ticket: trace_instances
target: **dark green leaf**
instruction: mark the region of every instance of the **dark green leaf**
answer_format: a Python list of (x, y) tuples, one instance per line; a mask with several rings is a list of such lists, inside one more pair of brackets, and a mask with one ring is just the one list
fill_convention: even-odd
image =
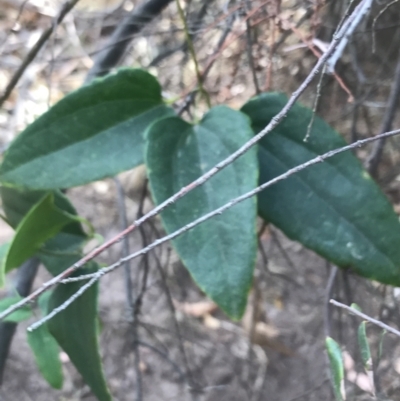
[[(32, 311), (30, 307), (29, 306), (25, 306), (12, 313), (5, 318), (4, 317), (4, 321), (8, 321), (17, 323), (28, 319), (32, 316)], [(10, 297), (7, 297), (0, 300), (0, 312), (2, 312), (21, 300), (22, 298), (18, 296), (14, 296)]]
[(143, 163), (143, 134), (149, 125), (157, 119), (172, 114), (172, 110), (162, 104), (161, 89), (156, 79), (145, 71), (136, 69), (121, 69), (115, 74), (95, 80), (68, 95), (24, 130), (11, 145), (6, 154), (0, 172), (0, 178), (3, 183), (33, 189), (46, 189), (65, 188), (88, 183), (132, 168)]
[[(7, 255), (2, 264), (2, 271), (7, 272), (17, 267), (30, 257), (33, 256), (46, 241), (54, 236), (66, 225), (74, 221), (75, 217), (54, 206), (54, 193), (50, 193), (42, 198), (37, 204), (33, 206), (20, 222), (16, 230), (15, 235), (8, 249)], [(1, 285), (5, 277), (0, 277), (0, 283)]]
[[(173, 243), (179, 255), (201, 289), (217, 303), (232, 318), (240, 318), (243, 312), (251, 283), (256, 253), (256, 199), (250, 199), (234, 207), (225, 213), (210, 220), (177, 238)], [(193, 126), (176, 117), (165, 119), (155, 123), (148, 132), (148, 144), (146, 154), (146, 160), (150, 184), (154, 200), (158, 204), (174, 194), (210, 169), (218, 162), (224, 159), (251, 138), (252, 133), (247, 118), (240, 113), (225, 107), (217, 107), (208, 112), (198, 125)], [(255, 187), (257, 179), (257, 164), (255, 148), (201, 186), (166, 209), (162, 214), (162, 219), (167, 232), (170, 233)]]
[(340, 347), (336, 341), (329, 337), (326, 337), (326, 347), (328, 354), (333, 386), (337, 401), (341, 401), (347, 397), (345, 397), (344, 378), (344, 368), (341, 350), (340, 351)]
[[(110, 401), (111, 397), (104, 378), (98, 347), (97, 314), (97, 284), (92, 286), (74, 301), (71, 305), (51, 319), (48, 323), (49, 330), (63, 350), (67, 353), (71, 361), (80, 373), (99, 401)], [(59, 285), (54, 291), (49, 302), (49, 311), (61, 305), (78, 291), (87, 281)], [(87, 274), (96, 271), (97, 267), (93, 262), (90, 267), (83, 269), (74, 275)]]
[(58, 389), (62, 388), (63, 380), (62, 365), (59, 356), (60, 349), (56, 341), (49, 331), (46, 324), (45, 324), (31, 332), (28, 332), (28, 342), (34, 354), (35, 360), (42, 375), (52, 387)]
[[(268, 188), (260, 194), (258, 200), (259, 212), (263, 218), (277, 226), (290, 238), (298, 241), (339, 266), (345, 268), (350, 268), (362, 276), (392, 285), (400, 285), (400, 225), (398, 217), (382, 192), (363, 168), (358, 160), (349, 151), (333, 157), (320, 164), (312, 166), (297, 174)], [(294, 167), (330, 150), (342, 147), (346, 144), (342, 137), (320, 118), (315, 117), (308, 142), (304, 141), (313, 112), (297, 103), (278, 126), (260, 142), (259, 150), (260, 182), (264, 183)], [(283, 94), (270, 93), (262, 95), (247, 103), (241, 110), (251, 117), (254, 132), (258, 132), (267, 125), (286, 103), (287, 99)]]

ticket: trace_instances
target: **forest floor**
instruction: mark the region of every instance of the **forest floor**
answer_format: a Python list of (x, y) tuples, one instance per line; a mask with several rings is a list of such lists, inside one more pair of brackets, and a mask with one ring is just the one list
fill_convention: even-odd
[[(161, 280), (155, 269), (151, 269), (140, 317), (141, 364), (140, 368), (143, 385), (143, 400), (255, 400), (282, 401), (332, 399), (324, 343), (328, 324), (348, 353), (347, 376), (352, 379), (347, 384), (349, 399), (368, 400), (369, 383), (363, 372), (356, 336), (357, 320), (339, 311), (328, 312), (327, 298), (331, 297), (346, 303), (355, 302), (366, 312), (373, 316), (380, 315), (385, 322), (399, 322), (398, 308), (390, 302), (390, 296), (385, 300), (381, 288), (363, 279), (340, 272), (337, 276), (337, 285), (328, 290), (329, 272), (326, 261), (296, 243), (289, 240), (276, 230), (272, 229), (262, 237), (262, 245), (268, 255), (267, 264), (260, 254), (257, 264), (255, 283), (259, 297), (252, 291), (248, 309), (242, 323), (233, 323), (212, 305), (197, 288), (180, 262), (172, 255), (167, 271), (167, 282), (176, 306), (175, 317), (179, 324), (191, 374), (198, 392), (191, 394), (186, 378), (187, 368), (180, 354), (179, 343), (172, 312), (166, 306), (166, 298)], [(99, 305), (102, 330), (100, 340), (103, 361), (108, 384), (116, 401), (134, 400), (137, 376), (133, 364), (132, 327), (128, 319), (123, 270), (118, 270), (101, 280)], [(58, 400), (62, 401), (95, 400), (66, 356), (62, 354), (65, 379), (63, 391), (51, 390), (38, 371), (26, 341), (26, 327), (29, 321), (20, 325), (13, 343), (0, 395), (0, 400), (43, 401)], [(79, 213), (94, 222), (97, 231), (107, 239), (118, 231), (118, 214), (114, 185), (111, 179), (73, 190), (70, 194)], [(381, 388), (392, 400), (400, 400), (400, 346), (396, 339), (387, 334), (384, 338), (382, 356), (375, 379), (380, 382)], [(380, 332), (371, 326), (368, 331), (373, 353), (377, 354)], [(258, 319), (253, 323), (257, 333), (252, 344), (249, 334), (249, 326), (254, 308), (258, 309)], [(115, 248), (102, 258), (102, 262), (111, 262), (117, 258), (120, 250)], [(130, 240), (132, 251), (140, 246), (140, 235), (133, 235)], [(49, 277), (42, 269), (37, 284)], [(354, 385), (354, 371), (359, 375), (359, 386)], [(135, 215), (135, 207), (128, 208), (130, 218)], [(350, 294), (345, 291), (346, 285), (351, 289)]]
[[(120, 268), (100, 281), (99, 304), (101, 333), (100, 344), (106, 379), (115, 401), (141, 400), (236, 401), (306, 401), (333, 400), (325, 349), (325, 336), (330, 333), (346, 351), (346, 387), (349, 400), (366, 401), (372, 399), (370, 382), (363, 370), (357, 339), (358, 319), (328, 305), (330, 297), (348, 304), (355, 302), (368, 314), (396, 327), (400, 326), (399, 292), (395, 289), (365, 280), (343, 271), (338, 271), (317, 255), (287, 238), (274, 227), (268, 227), (261, 236), (254, 283), (245, 317), (241, 322), (232, 322), (207, 299), (196, 286), (170, 246), (163, 246), (149, 258), (150, 269), (139, 321), (140, 367), (135, 370), (132, 326), (127, 307), (124, 271)], [(117, 23), (122, 8), (114, 10), (118, 1), (106, 2), (110, 10), (104, 11), (100, 2), (85, 0), (82, 7), (94, 7), (95, 11), (78, 11), (60, 27), (59, 34), (27, 71), (18, 87), (0, 112), (0, 145), (6, 146), (17, 133), (66, 93), (79, 87), (92, 63), (91, 54), (98, 46), (97, 40), (101, 35), (106, 36), (101, 27)], [(62, 390), (52, 390), (39, 373), (26, 340), (27, 321), (19, 325), (11, 349), (0, 393), (0, 401), (96, 401), (63, 352), (64, 385)], [(29, 47), (54, 15), (62, 1), (30, 1), (16, 27), (19, 5), (25, 2), (0, 0), (0, 26), (5, 36), (0, 44), (0, 87), (2, 91)], [(121, 230), (115, 182), (109, 179), (67, 191), (79, 213), (90, 221), (106, 241)], [(244, 40), (224, 51), (210, 78), (209, 88), (215, 103), (225, 103), (237, 108), (254, 93), (248, 67), (241, 57), (247, 44)], [(268, 76), (264, 68), (271, 60), (272, 82), (266, 82), (265, 89), (290, 92), (296, 88), (316, 60), (292, 34), (280, 53), (269, 60), (260, 44), (258, 61), (263, 77)], [(375, 364), (374, 384), (382, 399), (400, 401), (400, 345), (398, 339), (389, 334), (383, 335), (376, 327), (368, 326), (368, 334)], [(323, 90), (319, 113), (348, 139), (354, 123), (349, 111), (348, 95), (331, 79)], [(380, 86), (357, 125), (362, 138), (379, 129), (382, 117), (381, 103), (386, 97), (391, 84), (387, 70), (379, 71)], [(178, 93), (194, 76), (191, 66), (177, 67), (177, 54), (154, 71), (172, 94)], [(400, 141), (392, 139), (383, 164), (383, 176), (393, 176), (382, 186), (400, 213), (400, 184), (394, 167), (400, 159)], [(128, 220), (133, 221), (137, 216), (143, 174), (138, 170), (121, 175), (120, 179), (125, 189)], [(145, 65), (151, 58), (147, 47), (158, 45), (161, 39), (145, 42), (143, 35), (131, 46), (143, 57), (134, 64)], [(144, 267), (143, 261), (131, 265), (134, 291), (138, 292)], [(101, 255), (98, 262), (110, 264), (122, 255), (118, 245)], [(176, 23), (171, 10), (152, 29), (172, 30)], [(138, 232), (129, 238), (131, 251), (140, 249), (143, 239)], [(12, 231), (0, 221), (0, 243), (11, 239)], [(157, 218), (152, 226), (146, 226), (149, 239), (163, 229)], [(314, 83), (301, 101), (313, 106), (316, 87)], [(199, 54), (208, 54), (206, 37), (199, 39)], [(42, 268), (35, 283), (36, 288), (50, 276)], [(174, 309), (168, 307), (165, 285), (169, 288), (174, 304)], [(142, 383), (142, 398), (137, 398), (138, 376)], [(165, 273), (165, 280), (158, 274), (157, 263), (161, 263)], [(290, 9), (293, 4), (308, 2), (282, 1)], [(357, 155), (363, 159), (368, 153), (362, 148)], [(145, 201), (144, 209), (152, 207), (149, 199)], [(181, 353), (184, 348), (187, 362)], [(179, 36), (173, 44), (180, 43)]]

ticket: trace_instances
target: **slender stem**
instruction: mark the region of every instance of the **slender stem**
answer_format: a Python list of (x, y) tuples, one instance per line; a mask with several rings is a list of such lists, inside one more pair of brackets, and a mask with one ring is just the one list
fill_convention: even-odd
[(380, 327), (385, 330), (394, 334), (400, 337), (400, 331), (388, 325), (361, 312), (356, 309), (341, 303), (332, 299), (331, 298), (330, 303), (336, 306), (346, 310), (351, 313), (359, 317)]
[(59, 13), (50, 26), (44, 31), (30, 51), (22, 62), (20, 66), (14, 74), (5, 89), (3, 95), (0, 96), (0, 108), (10, 95), (13, 90), (19, 81), (26, 69), (31, 64), (57, 27), (63, 20), (65, 16), (69, 13), (78, 2), (80, 0), (73, 0), (71, 1), (66, 1), (63, 5)]
[[(395, 75), (394, 81), (392, 83), (390, 94), (387, 102), (386, 109), (382, 124), (381, 132), (385, 132), (391, 129), (393, 121), (395, 117), (398, 110), (398, 104), (400, 97), (400, 51), (399, 51)], [(382, 139), (376, 142), (366, 162), (366, 167), (372, 176), (377, 176), (378, 168), (384, 148), (385, 140), (383, 137)]]
[(202, 75), (200, 71), (199, 65), (191, 36), (189, 30), (185, 15), (181, 5), (180, 0), (176, 0), (179, 15), (182, 21), (184, 27), (184, 31), (189, 52), (190, 52), (194, 65), (198, 83), (199, 91), (201, 95), (203, 95), (207, 103), (208, 107), (211, 107), (211, 104), (209, 96), (203, 85), (203, 79)]

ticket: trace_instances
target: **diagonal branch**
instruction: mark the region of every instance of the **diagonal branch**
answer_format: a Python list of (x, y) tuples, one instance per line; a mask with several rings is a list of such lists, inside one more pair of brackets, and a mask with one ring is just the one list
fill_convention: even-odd
[[(81, 287), (77, 292), (61, 305), (55, 309), (46, 316), (29, 327), (28, 332), (36, 329), (56, 315), (65, 309), (89, 288), (94, 284), (102, 277), (129, 261), (147, 253), (158, 246), (177, 237), (210, 219), (221, 214), (236, 205), (254, 196), (269, 187), (311, 166), (322, 162), (336, 155), (364, 145), (377, 140), (393, 136), (400, 134), (400, 129), (381, 134), (371, 138), (366, 138), (316, 157), (302, 164), (290, 169), (286, 172), (248, 192), (234, 199), (222, 206), (207, 214), (206, 214), (174, 232), (159, 239), (142, 249), (126, 257), (122, 258), (117, 262), (94, 273), (66, 279), (59, 282), (66, 283), (90, 279), (86, 284)], [(0, 320), (28, 302), (26, 298), (1, 313), (0, 314)], [(41, 288), (44, 292), (49, 286), (50, 281), (44, 284)]]
[(339, 302), (331, 298), (330, 303), (340, 308), (342, 308), (355, 315), (382, 328), (383, 329), (396, 335), (400, 337), (400, 331), (390, 326), (361, 312), (356, 309)]
[(0, 108), (10, 95), (28, 66), (31, 64), (50, 37), (57, 27), (78, 2), (80, 0), (71, 0), (64, 3), (57, 17), (53, 21), (50, 27), (45, 30), (40, 37), (36, 43), (29, 52), (18, 69), (17, 70), (12, 77), (3, 93), (0, 98)]
[[(206, 173), (182, 189), (141, 218), (137, 220), (132, 224), (113, 238), (93, 250), (77, 262), (33, 292), (28, 296), (13, 306), (9, 308), (0, 314), (0, 320), (19, 308), (35, 299), (44, 292), (68, 277), (74, 272), (82, 267), (88, 262), (119, 241), (149, 219), (155, 216), (194, 189), (200, 186), (224, 168), (228, 166), (246, 152), (268, 134), (281, 122), (300, 96), (307, 88), (334, 51), (342, 36), (339, 31), (334, 37), (330, 45), (324, 54), (320, 58), (310, 73), (296, 91), (292, 94), (287, 103), (282, 109), (270, 122), (267, 126), (235, 152), (219, 163)], [(351, 23), (357, 14), (353, 12), (348, 18), (347, 23)], [(86, 285), (80, 289), (86, 288)], [(370, 139), (375, 141), (375, 138)]]
[(99, 52), (96, 58), (93, 66), (86, 77), (86, 82), (90, 82), (93, 78), (107, 74), (111, 69), (117, 65), (124, 55), (131, 41), (133, 36), (141, 31), (145, 25), (149, 23), (163, 11), (172, 0), (148, 0), (136, 6), (133, 10), (115, 30), (112, 35), (106, 48)]
[[(382, 123), (381, 132), (385, 132), (391, 129), (394, 118), (398, 109), (398, 105), (400, 97), (400, 52), (399, 52), (394, 80), (386, 107), (386, 111)], [(385, 138), (376, 142), (369, 156), (366, 161), (366, 167), (369, 172), (372, 176), (376, 177), (379, 164), (383, 151), (385, 142)]]

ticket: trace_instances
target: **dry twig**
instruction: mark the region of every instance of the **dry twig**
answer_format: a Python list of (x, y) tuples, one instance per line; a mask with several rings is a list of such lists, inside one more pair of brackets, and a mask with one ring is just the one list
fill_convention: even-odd
[(341, 303), (332, 299), (331, 298), (330, 303), (340, 308), (344, 309), (353, 314), (365, 320), (374, 324), (379, 327), (400, 337), (400, 331), (397, 330), (390, 326), (361, 312), (356, 309)]
[[(379, 135), (375, 137), (363, 139), (341, 148), (330, 151), (324, 154), (312, 159), (307, 162), (295, 167), (239, 197), (234, 199), (217, 209), (197, 219), (178, 230), (155, 241), (146, 247), (126, 257), (121, 259), (113, 264), (94, 273), (72, 278), (62, 279), (58, 282), (65, 283), (85, 280), (89, 280), (86, 284), (81, 287), (75, 294), (61, 305), (53, 310), (51, 313), (29, 327), (28, 330), (33, 330), (39, 327), (60, 312), (64, 310), (76, 299), (81, 295), (104, 275), (114, 270), (127, 261), (138, 257), (147, 253), (158, 246), (179, 236), (200, 224), (224, 212), (239, 203), (254, 196), (265, 189), (313, 165), (323, 162), (327, 159), (344, 152), (366, 144), (384, 137), (388, 137), (400, 134), (400, 129)], [(31, 300), (29, 296), (9, 308), (0, 314), (1, 319), (23, 306)], [(53, 279), (41, 286), (36, 292), (42, 293), (55, 284)]]
[(51, 26), (44, 31), (36, 43), (22, 62), (20, 66), (14, 74), (9, 82), (6, 87), (3, 94), (0, 98), (0, 108), (10, 95), (28, 66), (31, 64), (57, 27), (61, 23), (65, 17), (73, 8), (77, 4), (79, 0), (71, 0), (64, 3), (59, 13), (52, 23)]

